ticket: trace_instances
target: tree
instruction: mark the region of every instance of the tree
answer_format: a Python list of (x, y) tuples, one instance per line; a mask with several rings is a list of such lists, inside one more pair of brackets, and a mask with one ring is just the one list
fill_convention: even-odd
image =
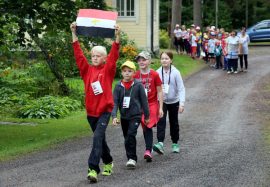
[(173, 42), (175, 40), (173, 39), (174, 37), (173, 35), (174, 27), (176, 24), (180, 24), (181, 25), (182, 8), (182, 0), (172, 0), (172, 9), (171, 7), (172, 13), (171, 12), (172, 17), (171, 26), (170, 32), (171, 30), (171, 36)]
[(193, 0), (193, 21), (196, 26), (197, 26), (197, 25), (201, 27), (202, 25), (202, 15), (201, 11), (202, 13), (201, 8), (201, 0)]
[[(15, 42), (22, 46), (34, 46), (40, 49), (49, 67), (54, 75), (57, 79), (60, 85), (63, 95), (69, 95), (69, 90), (67, 86), (64, 81), (64, 77), (58, 67), (58, 63), (56, 59), (50, 51), (54, 50), (57, 46), (54, 42), (52, 46), (49, 42), (45, 42), (44, 38), (47, 36), (54, 38), (60, 42), (66, 42), (67, 45), (70, 45), (70, 40), (60, 38), (68, 33), (70, 33), (69, 26), (71, 22), (75, 20), (78, 8), (92, 8), (105, 9), (106, 5), (103, 0), (94, 0), (86, 1), (78, 0), (72, 1), (44, 0), (37, 1), (27, 0), (19, 0), (15, 1), (5, 0), (0, 2), (0, 10), (2, 14), (0, 21), (2, 27), (12, 22), (17, 24), (17, 28), (13, 30), (16, 37)], [(0, 28), (0, 37), (4, 34)], [(0, 44), (5, 44), (5, 40), (1, 40)], [(30, 37), (25, 37), (26, 32)], [(43, 35), (43, 37), (39, 36)]]

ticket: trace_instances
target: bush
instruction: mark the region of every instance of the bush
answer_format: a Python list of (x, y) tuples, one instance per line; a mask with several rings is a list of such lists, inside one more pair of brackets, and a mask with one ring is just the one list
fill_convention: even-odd
[(81, 104), (79, 101), (71, 99), (67, 97), (61, 97), (63, 98), (50, 96), (46, 96), (30, 102), (26, 105), (21, 108), (18, 113), (18, 117), (23, 118), (37, 118), (41, 119), (50, 118), (58, 118), (63, 117), (72, 111), (74, 111), (80, 108), (81, 108)]
[(35, 62), (30, 66), (26, 68), (22, 68), (18, 69), (12, 68), (9, 67), (2, 70), (0, 68), (0, 82), (5, 86), (13, 89), (14, 91), (19, 92), (27, 93), (33, 97), (40, 97), (45, 95), (52, 94), (57, 95), (59, 92), (59, 86), (57, 81), (45, 63), (39, 62), (40, 63)]
[(170, 44), (170, 38), (167, 31), (165, 30), (160, 30), (159, 37), (160, 48), (167, 49), (169, 48)]
[(26, 99), (30, 96), (24, 93), (19, 93), (14, 91), (13, 89), (3, 87), (1, 88), (0, 89), (0, 105), (2, 106), (18, 104), (22, 105), (26, 103)]
[(13, 115), (18, 109), (19, 108), (25, 104), (26, 104), (27, 100), (29, 100), (29, 95), (24, 93), (19, 93), (10, 88), (5, 87), (1, 87), (0, 90), (0, 114), (7, 115)]

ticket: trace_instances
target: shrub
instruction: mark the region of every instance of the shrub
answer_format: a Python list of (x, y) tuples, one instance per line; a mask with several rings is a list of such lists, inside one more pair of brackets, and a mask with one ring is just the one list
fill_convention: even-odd
[(67, 97), (61, 97), (63, 98), (50, 96), (46, 96), (33, 101), (31, 101), (26, 105), (21, 108), (18, 113), (18, 117), (23, 118), (37, 118), (41, 119), (50, 118), (59, 118), (64, 116), (71, 112), (81, 108), (81, 105), (79, 101), (71, 99)]
[(165, 30), (160, 30), (159, 37), (160, 48), (167, 49), (169, 48), (170, 44), (170, 38), (167, 31)]
[(29, 95), (24, 93), (21, 93), (17, 92), (10, 88), (5, 87), (1, 87), (0, 90), (0, 112), (1, 116), (2, 114), (6, 116), (9, 115), (11, 116), (15, 114), (14, 113), (29, 100)]
[(124, 57), (126, 59), (133, 61), (134, 61), (135, 58), (138, 53), (138, 50), (136, 46), (129, 44), (126, 45), (122, 47), (120, 52), (123, 58)]
[(18, 69), (12, 68), (9, 67), (2, 70), (0, 70), (0, 80), (5, 86), (13, 89), (14, 91), (27, 93), (33, 97), (40, 97), (45, 95), (52, 94), (57, 95), (59, 92), (59, 87), (58, 83), (46, 64), (42, 62), (36, 63), (38, 62), (34, 63), (30, 66), (26, 68), (22, 68)]
[(10, 88), (3, 87), (1, 88), (0, 89), (0, 105), (2, 106), (18, 104), (22, 105), (26, 103), (26, 101), (29, 96), (28, 94), (23, 93), (19, 93)]

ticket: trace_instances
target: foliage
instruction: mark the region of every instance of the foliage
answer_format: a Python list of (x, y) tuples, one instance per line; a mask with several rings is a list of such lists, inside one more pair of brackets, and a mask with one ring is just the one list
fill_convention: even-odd
[(55, 68), (65, 77), (70, 77), (79, 75), (79, 72), (75, 62), (72, 45), (71, 43), (70, 34), (69, 32), (61, 31), (60, 30), (57, 34), (55, 33), (47, 33), (40, 39), (44, 46), (50, 46), (47, 50), (49, 57), (50, 58), (57, 62), (57, 63), (54, 64), (54, 68)]
[(19, 104), (21, 105), (25, 104), (26, 100), (27, 99), (24, 99), (29, 97), (29, 95), (24, 93), (19, 93), (10, 88), (2, 87), (0, 89), (0, 106), (3, 107), (10, 106), (15, 104)]
[(123, 57), (124, 55), (124, 58), (129, 60), (134, 61), (135, 58), (138, 53), (138, 49), (133, 45), (127, 44), (129, 45), (126, 45), (121, 48), (121, 53)]
[(10, 88), (5, 87), (1, 87), (0, 90), (0, 114), (3, 115), (7, 115), (7, 114), (11, 116), (12, 115), (17, 111), (19, 107), (23, 106), (29, 98), (29, 95), (25, 93), (19, 93)]
[[(246, 6), (248, 7), (248, 26), (253, 25), (258, 22), (265, 19), (269, 19), (270, 15), (270, 0), (250, 0), (246, 1), (242, 0), (224, 0), (222, 1), (218, 0), (218, 27), (222, 27), (226, 30), (237, 29), (242, 28), (240, 27), (245, 26), (246, 20), (245, 16)], [(211, 25), (215, 25), (215, 1), (202, 1), (202, 26), (205, 27)], [(171, 22), (171, 13), (172, 9), (171, 8), (172, 0), (160, 0), (160, 28), (169, 31), (168, 27), (170, 27), (169, 23)], [(186, 0), (182, 2), (182, 23), (188, 27), (193, 23), (193, 0)], [(245, 4), (248, 2), (248, 5)]]
[(165, 30), (160, 30), (159, 35), (159, 40), (160, 48), (164, 49), (168, 49), (170, 44), (170, 38), (167, 31)]
[(52, 94), (57, 95), (59, 92), (59, 87), (58, 83), (54, 77), (45, 63), (33, 61), (29, 66), (30, 67), (22, 68), (11, 68), (9, 67), (2, 70), (0, 70), (0, 76), (2, 79), (2, 84), (6, 86), (7, 87), (14, 89), (16, 92), (21, 93), (26, 93), (30, 95), (32, 97), (38, 97), (43, 96), (48, 94)]
[(75, 110), (80, 108), (81, 106), (80, 102), (76, 100), (71, 99), (67, 97), (60, 97), (46, 96), (44, 97), (43, 97), (33, 101), (29, 101), (29, 103), (25, 105), (20, 109), (18, 113), (18, 117), (23, 118), (37, 118), (41, 119), (50, 118), (58, 118), (62, 117)]
[[(58, 81), (63, 95), (69, 95), (69, 89), (65, 84), (63, 75), (59, 69), (61, 69), (58, 65), (59, 56), (52, 56), (51, 50), (58, 46), (51, 40), (46, 43), (44, 38), (49, 38), (53, 36), (59, 41), (62, 39), (61, 34), (66, 32), (70, 32), (69, 26), (75, 19), (78, 9), (87, 7), (92, 8), (105, 9), (106, 5), (103, 0), (93, 1), (80, 1), (82, 0), (68, 1), (45, 0), (39, 1), (21, 0), (11, 2), (9, 1), (1, 1), (0, 6), (0, 10), (3, 11), (0, 21), (1, 26), (5, 29), (0, 29), (0, 39), (0, 44), (9, 45), (9, 44), (5, 39), (8, 34), (6, 28), (12, 28), (9, 32), (11, 33), (14, 43), (24, 47), (33, 47), (41, 51), (50, 69)], [(62, 58), (60, 63), (64, 62), (67, 63), (67, 57)], [(69, 40), (62, 40), (68, 45), (70, 45)], [(58, 55), (59, 51), (57, 51)]]

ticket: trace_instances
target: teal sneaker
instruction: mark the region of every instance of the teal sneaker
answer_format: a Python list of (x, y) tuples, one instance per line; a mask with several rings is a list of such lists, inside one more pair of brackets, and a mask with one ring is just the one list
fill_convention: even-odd
[(179, 144), (175, 143), (173, 143), (172, 146), (172, 152), (175, 153), (179, 153), (180, 151), (180, 149)]
[(153, 150), (159, 154), (164, 154), (164, 152), (163, 143), (161, 142), (159, 142), (155, 144), (154, 143)]
[(102, 175), (106, 176), (110, 176), (111, 175), (113, 171), (112, 172), (113, 167), (113, 163), (108, 163), (110, 164), (106, 164), (104, 165)]
[(88, 172), (88, 176), (87, 177), (91, 184), (92, 183), (96, 183), (97, 181), (97, 172), (95, 170), (91, 170), (89, 167)]

